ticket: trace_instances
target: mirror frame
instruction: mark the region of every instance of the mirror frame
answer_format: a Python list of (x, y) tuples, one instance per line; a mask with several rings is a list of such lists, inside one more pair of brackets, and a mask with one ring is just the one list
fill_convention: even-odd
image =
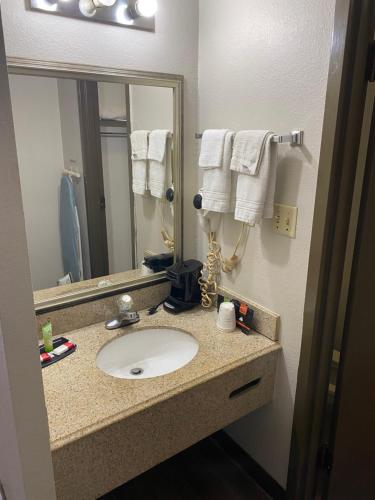
[[(173, 88), (174, 119), (173, 171), (175, 192), (174, 209), (175, 262), (183, 260), (183, 144), (183, 107), (184, 77), (181, 75), (113, 68), (100, 67), (96, 66), (9, 57), (7, 61), (8, 73), (10, 74), (82, 80), (91, 80), (103, 82), (120, 83), (131, 85), (142, 85)], [(73, 291), (57, 297), (36, 301), (34, 296), (34, 305), (37, 314), (71, 306), (124, 292), (149, 286), (163, 282), (167, 280), (165, 271), (156, 274), (120, 281), (102, 288), (94, 287)]]

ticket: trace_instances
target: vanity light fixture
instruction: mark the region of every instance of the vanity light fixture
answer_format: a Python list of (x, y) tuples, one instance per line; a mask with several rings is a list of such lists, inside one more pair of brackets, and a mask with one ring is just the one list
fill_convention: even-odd
[(27, 0), (26, 5), (26, 9), (72, 18), (103, 23), (148, 31), (155, 31), (155, 14), (157, 10), (157, 0)]

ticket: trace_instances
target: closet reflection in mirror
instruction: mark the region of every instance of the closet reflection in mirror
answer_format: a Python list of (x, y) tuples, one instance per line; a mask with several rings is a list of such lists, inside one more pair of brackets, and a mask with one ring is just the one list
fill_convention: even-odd
[(174, 262), (173, 201), (166, 194), (173, 186), (172, 163), (174, 110), (172, 88), (35, 76), (10, 74), (10, 86), (30, 263), (34, 291), (55, 288), (55, 296), (95, 286), (102, 286), (134, 276), (139, 277), (161, 271)]

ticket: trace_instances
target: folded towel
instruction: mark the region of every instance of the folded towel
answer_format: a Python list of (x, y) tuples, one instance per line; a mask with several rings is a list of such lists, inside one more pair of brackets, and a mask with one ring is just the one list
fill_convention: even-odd
[(230, 169), (230, 164), (232, 152), (232, 144), (234, 132), (228, 131), (225, 136), (223, 155), (222, 164), (221, 168), (204, 169), (202, 187), (200, 191), (202, 196), (202, 209), (223, 213), (233, 211), (234, 207), (231, 203), (232, 182), (231, 181), (232, 173)]
[(171, 136), (171, 132), (168, 130), (155, 130), (150, 133), (149, 140), (148, 157), (150, 160), (154, 160), (159, 162), (163, 162), (165, 158), (168, 137)]
[(258, 130), (245, 130), (237, 133), (234, 141), (231, 165), (231, 170), (236, 171), (242, 174), (253, 175), (258, 175), (260, 166), (265, 152), (265, 148), (268, 138), (274, 134), (270, 131)]
[(148, 160), (148, 139), (150, 132), (146, 130), (138, 130), (131, 133), (131, 139), (132, 159), (139, 160)]
[(267, 139), (262, 160), (259, 169), (259, 174), (256, 176), (251, 176), (247, 174), (238, 174), (236, 198), (235, 220), (238, 220), (253, 225), (260, 222), (262, 218), (273, 218), (274, 199), (276, 180), (277, 148), (271, 143), (272, 135), (269, 135)]
[(147, 188), (147, 168), (148, 146), (148, 139), (149, 131), (143, 130), (135, 131), (131, 134), (132, 164), (132, 175), (133, 179), (132, 182), (134, 194), (145, 195)]
[(152, 196), (162, 199), (165, 197), (166, 187), (166, 179), (168, 166), (170, 158), (170, 142), (169, 138), (171, 134), (169, 130), (155, 130), (150, 133), (149, 140), (149, 148), (148, 152), (149, 164), (149, 182), (148, 186), (151, 192)]
[(224, 144), (226, 136), (229, 131), (228, 129), (220, 129), (218, 130), (206, 130), (203, 134), (202, 139), (200, 156), (199, 161), (199, 166), (204, 169), (221, 168), (223, 163)]

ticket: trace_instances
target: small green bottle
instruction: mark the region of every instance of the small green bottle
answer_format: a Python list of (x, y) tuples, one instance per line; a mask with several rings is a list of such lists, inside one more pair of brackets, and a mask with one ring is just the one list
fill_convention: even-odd
[(52, 325), (51, 320), (48, 320), (42, 327), (42, 333), (44, 345), (45, 352), (48, 353), (52, 351), (53, 349), (53, 343), (52, 334), (53, 336), (52, 329)]

